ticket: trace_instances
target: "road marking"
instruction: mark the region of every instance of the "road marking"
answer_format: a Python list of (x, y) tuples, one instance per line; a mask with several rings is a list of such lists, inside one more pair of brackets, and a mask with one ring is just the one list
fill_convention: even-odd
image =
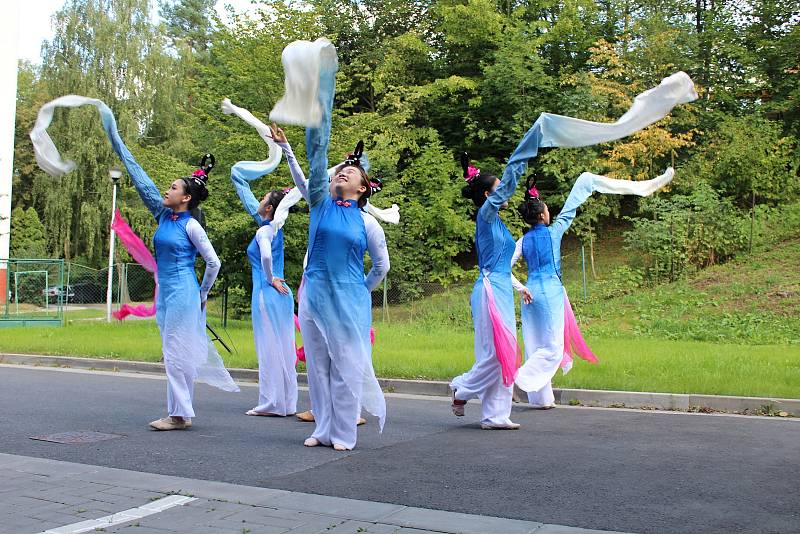
[(77, 534), (96, 530), (113, 526), (136, 520), (158, 513), (177, 506), (181, 506), (198, 499), (179, 495), (170, 495), (139, 507), (126, 510), (96, 519), (84, 521), (47, 530), (39, 534)]

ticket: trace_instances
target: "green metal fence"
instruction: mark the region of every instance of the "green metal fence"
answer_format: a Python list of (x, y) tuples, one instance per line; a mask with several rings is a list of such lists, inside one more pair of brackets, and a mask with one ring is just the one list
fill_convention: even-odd
[(0, 327), (15, 326), (62, 326), (64, 319), (64, 304), (68, 294), (64, 276), (64, 261), (57, 259), (30, 259), (12, 258), (7, 260), (0, 259), (0, 263), (6, 266), (6, 283), (7, 293), (0, 302), (4, 301), (0, 315)]

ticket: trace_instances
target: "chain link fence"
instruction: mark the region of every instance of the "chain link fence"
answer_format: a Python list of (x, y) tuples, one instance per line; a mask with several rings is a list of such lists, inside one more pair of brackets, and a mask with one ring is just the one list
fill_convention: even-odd
[(35, 324), (61, 324), (63, 320), (63, 307), (65, 295), (62, 291), (64, 276), (64, 260), (42, 259), (12, 259), (0, 260), (0, 270), (4, 275), (3, 285), (5, 294), (0, 300), (3, 304), (0, 316), (0, 326), (13, 326)]
[[(65, 281), (62, 291), (66, 308), (71, 311), (82, 309), (105, 309), (107, 301), (108, 281), (108, 268), (98, 269), (72, 262), (68, 262), (66, 266)], [(112, 306), (116, 311), (122, 303), (133, 303), (152, 302), (155, 286), (153, 276), (137, 263), (119, 263), (112, 266), (111, 293)]]

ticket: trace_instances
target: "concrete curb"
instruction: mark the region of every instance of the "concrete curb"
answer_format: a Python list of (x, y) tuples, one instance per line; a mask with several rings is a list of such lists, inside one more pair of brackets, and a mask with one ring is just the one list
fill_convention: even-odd
[[(788, 416), (800, 417), (800, 399), (792, 399), (642, 392), (600, 390), (563, 389), (554, 388), (555, 402), (564, 405), (579, 405), (593, 407), (624, 408), (699, 412), (704, 413), (723, 412), (753, 415), (777, 415), (783, 412)], [(64, 367), (80, 369), (153, 374), (164, 374), (164, 366), (160, 363), (64, 356), (0, 353), (0, 364), (26, 365), (48, 367)], [(379, 378), (380, 385), (385, 392), (440, 397), (450, 395), (449, 383), (445, 381), (432, 381)], [(235, 381), (258, 382), (258, 370), (232, 368), (228, 370)], [(516, 387), (514, 398), (520, 402), (525, 402), (526, 395)], [(307, 385), (307, 376), (301, 372), (298, 376), (298, 384)]]

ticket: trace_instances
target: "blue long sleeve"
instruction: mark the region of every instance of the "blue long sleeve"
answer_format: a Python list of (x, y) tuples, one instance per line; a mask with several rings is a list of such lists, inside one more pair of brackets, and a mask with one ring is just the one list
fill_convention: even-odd
[(538, 154), (541, 137), (541, 129), (537, 121), (527, 132), (510, 157), (502, 175), (501, 183), (488, 197), (486, 201), (479, 211), (479, 215), (487, 222), (492, 220), (497, 214), (502, 205), (510, 199), (516, 189), (519, 179), (527, 169), (527, 162)]
[(573, 186), (567, 199), (561, 211), (549, 227), (552, 234), (560, 239), (570, 226), (575, 218), (578, 207), (584, 203), (592, 194), (595, 190), (594, 185), (593, 175), (586, 173), (582, 173), (578, 178)]
[(242, 203), (246, 211), (255, 221), (257, 225), (261, 226), (264, 222), (260, 215), (257, 213), (260, 202), (252, 192), (249, 182), (269, 173), (274, 169), (265, 167), (263, 162), (247, 161), (242, 161), (235, 164), (231, 169), (231, 179), (238, 196)]
[(134, 186), (147, 208), (157, 220), (166, 209), (162, 203), (162, 194), (149, 176), (138, 163), (124, 143), (119, 135), (114, 115), (108, 106), (101, 102), (98, 106), (104, 128), (114, 149), (131, 177)]
[(330, 138), (332, 109), (335, 87), (335, 78), (337, 66), (322, 69), (320, 73), (319, 98), (322, 109), (322, 119), (319, 127), (306, 129), (306, 145), (309, 164), (309, 185), (308, 200), (311, 207), (316, 206), (328, 196), (329, 183), (327, 170), (328, 166), (328, 149)]

